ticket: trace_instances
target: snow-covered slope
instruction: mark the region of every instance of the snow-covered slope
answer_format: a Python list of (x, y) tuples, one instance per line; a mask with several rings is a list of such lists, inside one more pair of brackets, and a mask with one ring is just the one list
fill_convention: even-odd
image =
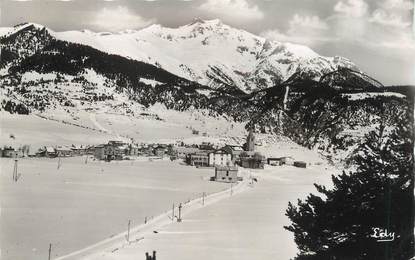
[(308, 47), (294, 44), (271, 41), (242, 30), (236, 29), (224, 24), (219, 19), (205, 21), (196, 19), (193, 23), (176, 28), (167, 28), (160, 25), (152, 25), (139, 31), (129, 30), (118, 33), (97, 33), (86, 30), (81, 31), (49, 32), (55, 37), (62, 40), (88, 45), (102, 51), (123, 56), (155, 65), (181, 77), (212, 87), (218, 87), (224, 83), (228, 85), (235, 86), (246, 92), (251, 92), (252, 90), (270, 87), (288, 78), (295, 73), (300, 73), (316, 79), (323, 74), (335, 70), (339, 67), (356, 68), (354, 64), (345, 58), (337, 57), (332, 58), (320, 56)]

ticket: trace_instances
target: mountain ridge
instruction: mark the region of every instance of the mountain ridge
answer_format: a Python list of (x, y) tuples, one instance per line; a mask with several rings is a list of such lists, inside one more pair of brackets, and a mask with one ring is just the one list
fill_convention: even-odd
[[(348, 68), (360, 71), (350, 60), (339, 56), (331, 57), (320, 56), (308, 47), (301, 45), (271, 41), (243, 30), (234, 28), (222, 23), (219, 19), (209, 20), (200, 20), (174, 28), (164, 27), (158, 24), (154, 24), (139, 30), (125, 30), (119, 33), (93, 32), (89, 30), (75, 31), (55, 32), (45, 27), (51, 35), (57, 39), (89, 46), (104, 52), (118, 55), (157, 66), (186, 79), (214, 88), (220, 88), (223, 84), (237, 88), (247, 93), (256, 90), (271, 87), (286, 80), (294, 74), (299, 73), (312, 79), (318, 79), (322, 75), (340, 68)], [(41, 25), (32, 24), (40, 29)]]

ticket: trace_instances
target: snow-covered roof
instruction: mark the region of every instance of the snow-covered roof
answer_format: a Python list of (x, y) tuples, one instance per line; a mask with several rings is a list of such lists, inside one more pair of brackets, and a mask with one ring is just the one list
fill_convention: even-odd
[(55, 149), (52, 147), (46, 147), (46, 152), (53, 153), (55, 152)]

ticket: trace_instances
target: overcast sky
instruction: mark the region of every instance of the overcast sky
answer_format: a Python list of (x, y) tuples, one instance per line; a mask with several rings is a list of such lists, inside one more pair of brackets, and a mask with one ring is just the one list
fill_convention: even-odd
[(190, 22), (196, 17), (207, 19), (219, 18), (225, 23), (271, 39), (307, 45), (322, 55), (329, 56), (339, 55), (349, 58), (370, 75), (387, 84), (415, 84), (415, 51), (414, 0), (146, 0), (0, 0), (0, 18), (1, 26), (10, 26), (27, 21), (42, 24), (56, 31), (87, 29), (95, 31), (119, 31), (125, 29), (138, 29), (156, 23), (171, 27), (176, 27)]

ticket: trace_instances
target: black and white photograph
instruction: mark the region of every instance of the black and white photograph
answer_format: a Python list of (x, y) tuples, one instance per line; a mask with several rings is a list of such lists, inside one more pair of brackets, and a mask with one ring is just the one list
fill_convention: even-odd
[(0, 260), (401, 260), (415, 260), (414, 138), (415, 56), (415, 0), (0, 0)]

